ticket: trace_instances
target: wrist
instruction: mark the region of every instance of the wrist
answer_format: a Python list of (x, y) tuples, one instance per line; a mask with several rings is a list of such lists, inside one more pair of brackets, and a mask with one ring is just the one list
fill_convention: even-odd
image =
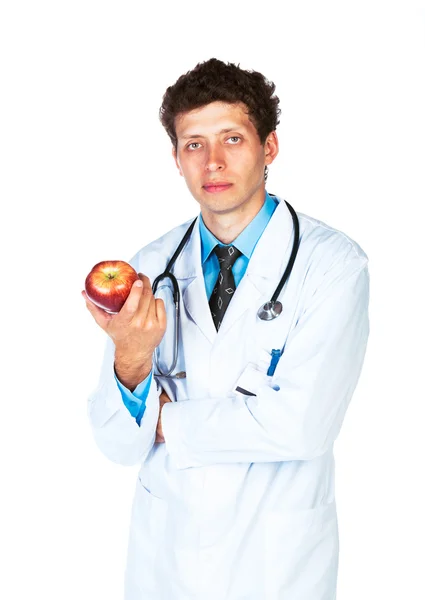
[(138, 385), (148, 377), (152, 369), (152, 356), (141, 355), (135, 356), (136, 355), (127, 356), (129, 355), (116, 350), (115, 355), (114, 367), (116, 376), (123, 385), (132, 392)]

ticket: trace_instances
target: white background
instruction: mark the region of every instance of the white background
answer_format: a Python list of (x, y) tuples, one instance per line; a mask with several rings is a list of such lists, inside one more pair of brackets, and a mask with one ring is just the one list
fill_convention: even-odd
[(86, 400), (96, 383), (106, 335), (92, 321), (80, 294), (86, 275), (95, 262), (106, 259), (129, 259), (139, 248), (198, 213), (198, 204), (192, 199), (171, 158), (171, 144), (159, 122), (158, 111), (165, 88), (198, 63), (213, 56), (261, 72), (276, 85), (281, 104), (280, 153), (270, 169), (267, 190), (288, 200), (297, 210), (320, 219), (353, 237), (369, 255), (371, 280), (371, 332), (364, 369), (336, 446), (337, 497), (341, 544), (338, 600), (424, 598), (424, 400), (424, 274), (423, 225), (425, 141), (425, 12), (423, 3), (410, 1), (230, 2), (161, 2), (157, 4), (85, 0), (29, 2), (6, 0), (0, 8), (1, 280), (1, 532), (0, 597), (10, 600), (28, 598), (117, 600), (121, 599), (130, 509), (137, 470), (108, 463), (93, 442), (86, 414)]

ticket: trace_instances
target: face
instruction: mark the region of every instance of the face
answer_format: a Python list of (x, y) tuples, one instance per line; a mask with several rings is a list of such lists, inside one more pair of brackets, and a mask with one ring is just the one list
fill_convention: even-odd
[(177, 139), (177, 151), (173, 150), (173, 155), (180, 173), (184, 178), (193, 197), (200, 203), (203, 216), (236, 213), (257, 213), (264, 201), (265, 193), (264, 170), (266, 166), (272, 163), (278, 152), (278, 143), (276, 132), (270, 133), (263, 146), (255, 127), (248, 117), (245, 104), (228, 104), (220, 102), (214, 102), (200, 108), (177, 116), (175, 123)]

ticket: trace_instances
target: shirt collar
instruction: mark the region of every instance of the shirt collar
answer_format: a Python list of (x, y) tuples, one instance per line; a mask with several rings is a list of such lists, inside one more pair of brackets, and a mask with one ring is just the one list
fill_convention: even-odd
[[(268, 223), (278, 203), (273, 197), (269, 195), (266, 190), (265, 201), (259, 212), (232, 243), (243, 255), (250, 259), (256, 245)], [(225, 245), (216, 238), (207, 228), (204, 222), (201, 213), (199, 223), (199, 227), (201, 239), (202, 264), (206, 261), (216, 245), (223, 246)]]

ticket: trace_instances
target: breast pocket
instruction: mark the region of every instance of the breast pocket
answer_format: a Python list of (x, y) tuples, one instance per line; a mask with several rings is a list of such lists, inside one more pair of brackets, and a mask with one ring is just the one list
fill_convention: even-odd
[(264, 384), (271, 385), (271, 377), (267, 376), (265, 371), (259, 368), (258, 365), (249, 362), (238, 378), (233, 388), (233, 392), (249, 396), (256, 396), (259, 388)]
[(272, 354), (272, 349), (282, 350), (280, 348), (274, 347), (268, 351), (262, 347), (258, 347), (256, 355), (256, 362), (258, 370), (262, 372), (263, 374), (267, 375), (267, 373), (271, 364)]
[(272, 350), (279, 351), (279, 353), (284, 352), (287, 341), (293, 320), (293, 311), (287, 310), (274, 320), (268, 321), (262, 321), (257, 318), (254, 334), (251, 338), (247, 340), (247, 352), (250, 358), (250, 362), (256, 365), (257, 369), (266, 375), (271, 364), (272, 358)]

